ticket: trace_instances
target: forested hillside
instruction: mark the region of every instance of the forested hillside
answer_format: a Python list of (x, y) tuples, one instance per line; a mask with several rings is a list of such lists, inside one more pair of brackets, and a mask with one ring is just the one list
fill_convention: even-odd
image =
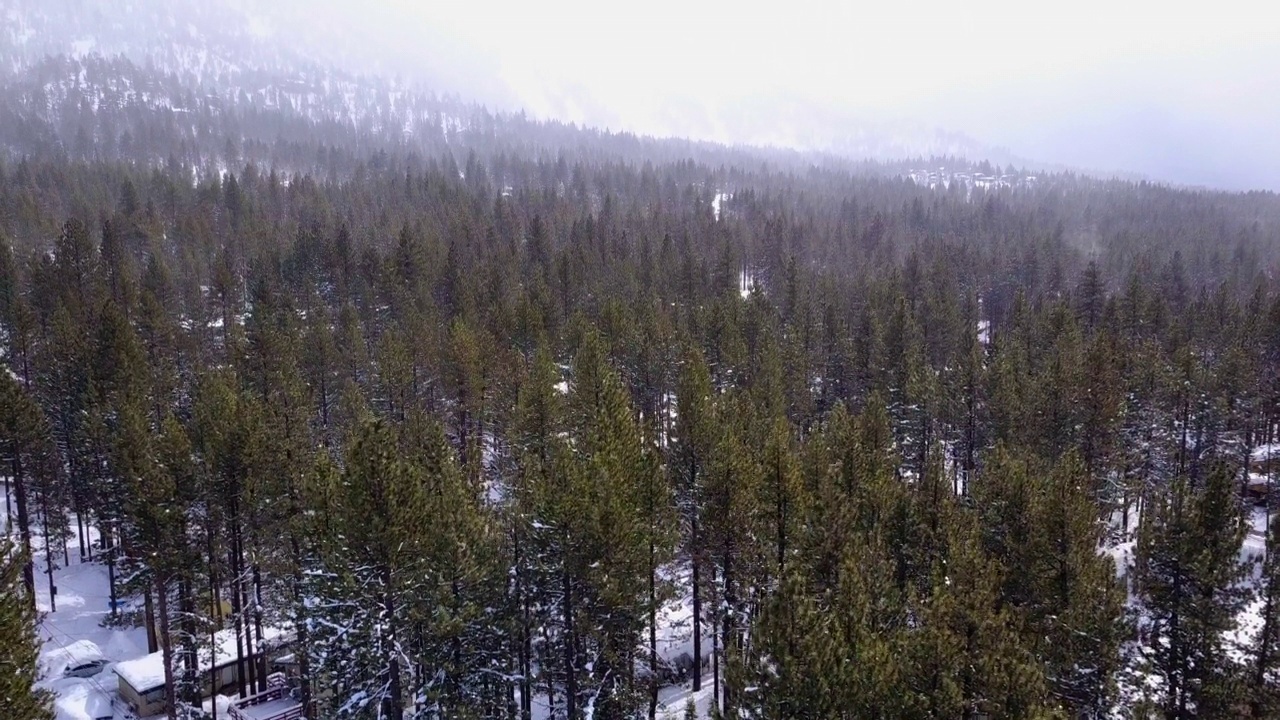
[[(234, 629), (237, 651), (250, 656), (269, 627), (293, 628), (301, 698), (317, 718), (646, 718), (690, 716), (769, 718), (1276, 717), (1280, 712), (1280, 567), (1269, 548), (1280, 532), (1269, 511), (1280, 400), (1280, 200), (989, 167), (954, 159), (881, 165), (792, 153), (648, 139), (541, 122), (360, 82), (235, 93), (196, 93), (185, 79), (115, 59), (57, 59), (10, 79), (0, 107), (0, 348), (0, 458), (14, 548), (3, 553), (0, 658), (31, 665), (31, 612), (40, 587), (77, 559), (55, 548), (67, 545), (109, 570), (112, 623), (145, 625), (177, 695), (170, 717), (200, 716), (200, 658), (219, 629)], [(35, 671), (0, 686), (16, 708)]]

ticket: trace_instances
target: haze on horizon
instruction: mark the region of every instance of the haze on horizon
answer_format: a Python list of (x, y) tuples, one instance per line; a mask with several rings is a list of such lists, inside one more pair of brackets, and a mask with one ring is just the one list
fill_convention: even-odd
[[(287, 72), (297, 61), (359, 73), (391, 75), (500, 110), (524, 110), (534, 117), (651, 135), (832, 152), (856, 159), (898, 160), (921, 155), (955, 154), (1030, 167), (1062, 167), (1222, 190), (1280, 189), (1280, 10), (1234, 0), (1194, 11), (1149, 0), (1110, 3), (1091, 0), (1044, 9), (1005, 0), (965, 4), (926, 0), (910, 3), (847, 3), (799, 0), (786, 3), (660, 0), (625, 4), (576, 0), (456, 2), (429, 0), (133, 0), (123, 5), (103, 0), (10, 0), (7, 18), (58, 7), (39, 33), (16, 26), (0, 39), (37, 40), (21, 51), (29, 61), (43, 53), (122, 52), (144, 63), (150, 51), (172, 59), (171, 42), (196, 56), (215, 46), (233, 66), (240, 56), (265, 59)], [(77, 28), (65, 28), (51, 17), (80, 18)]]
[(799, 0), (785, 3), (659, 0), (608, 7), (588, 0), (552, 0), (548, 2), (422, 3), (411, 0), (327, 1), (323, 12), (307, 4), (318, 25), (357, 36), (372, 63), (408, 75), (427, 64), (454, 82), (453, 91), (499, 107), (523, 108), (533, 115), (655, 135), (823, 149), (821, 138), (798, 136), (785, 119), (813, 112), (858, 122), (906, 123), (958, 132), (1026, 159), (1100, 171), (1132, 172), (1169, 183), (1237, 190), (1280, 188), (1280, 11), (1234, 2), (1192, 12), (1163, 3), (1082, 1), (1046, 10), (1015, 2), (842, 3)]

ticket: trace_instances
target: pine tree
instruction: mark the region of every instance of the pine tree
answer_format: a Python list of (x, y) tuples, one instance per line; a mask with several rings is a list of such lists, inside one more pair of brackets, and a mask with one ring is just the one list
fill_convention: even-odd
[(669, 468), (673, 476), (685, 539), (684, 553), (690, 568), (689, 587), (692, 605), (692, 690), (701, 691), (703, 654), (702, 637), (704, 569), (706, 561), (704, 491), (714, 437), (713, 401), (710, 374), (700, 352), (689, 351), (682, 364), (677, 393), (677, 412)]
[(1267, 545), (1261, 564), (1261, 572), (1257, 590), (1260, 603), (1260, 619), (1261, 623), (1252, 652), (1252, 660), (1248, 678), (1248, 700), (1252, 717), (1265, 717), (1280, 711), (1280, 689), (1274, 682), (1273, 674), (1280, 665), (1280, 555), (1277, 551), (1280, 538), (1280, 515), (1273, 515), (1268, 526)]
[(770, 594), (752, 631), (752, 650), (759, 657), (747, 660), (741, 711), (748, 717), (771, 718), (816, 717), (902, 717), (908, 708), (908, 697), (904, 694), (906, 665), (903, 660), (907, 610), (894, 590), (892, 560), (878, 535), (858, 536), (845, 546), (838, 574), (830, 591), (815, 591), (798, 573), (790, 576)]
[(1121, 429), (1123, 473), (1121, 491), (1122, 529), (1130, 532), (1130, 509), (1136, 501), (1140, 502), (1162, 487), (1165, 480), (1175, 474), (1176, 441), (1170, 437), (1174, 426), (1169, 398), (1169, 387), (1172, 383), (1171, 370), (1155, 343), (1143, 342), (1129, 351), (1125, 375), (1127, 402)]
[(379, 421), (366, 426), (349, 453), (339, 486), (333, 490), (337, 501), (331, 536), (324, 538), (325, 563), (321, 605), (326, 611), (317, 617), (312, 659), (319, 672), (328, 677), (334, 690), (332, 715), (344, 718), (384, 717), (402, 719), (413, 703), (410, 632), (416, 605), (434, 595), (434, 588), (425, 587), (427, 553), (424, 546), (429, 518), (426, 492), (420, 468), (402, 459), (391, 428)]
[(465, 717), (474, 712), (477, 717), (493, 717), (504, 704), (487, 687), (493, 673), (502, 670), (501, 636), (490, 615), (502, 592), (497, 583), (497, 540), (487, 514), (482, 511), (476, 486), (467, 481), (440, 426), (431, 422), (417, 441), (416, 458), (425, 492), (422, 545), (427, 580), (415, 604), (407, 636), (413, 649), (414, 676), (411, 687), (418, 716)]
[(1104, 328), (1095, 335), (1086, 348), (1082, 376), (1081, 408), (1080, 455), (1086, 471), (1091, 475), (1091, 488), (1095, 498), (1107, 502), (1113, 507), (1120, 499), (1115, 483), (1118, 465), (1119, 439), (1124, 403), (1122, 381), (1116, 348), (1119, 344), (1117, 337), (1109, 328)]
[(90, 364), (90, 344), (87, 337), (88, 320), (73, 313), (74, 305), (60, 305), (54, 312), (48, 326), (49, 337), (46, 341), (37, 386), (42, 405), (48, 413), (53, 437), (67, 470), (68, 494), (76, 516), (80, 555), (87, 558), (92, 557), (84, 524), (89, 518), (91, 488), (88, 481), (86, 407), (88, 403), (92, 370)]
[(37, 661), (39, 646), (35, 630), (35, 611), (27, 590), (23, 586), (22, 574), (28, 565), (20, 550), (8, 537), (0, 538), (0, 667), (5, 668), (0, 674), (0, 700), (7, 717), (17, 720), (52, 720), (54, 715), (48, 693), (34, 688), (37, 677)]
[(1180, 719), (1229, 712), (1235, 707), (1234, 670), (1222, 635), (1236, 626), (1236, 617), (1248, 597), (1240, 582), (1248, 571), (1248, 564), (1240, 559), (1240, 550), (1246, 531), (1228, 468), (1219, 465), (1199, 487), (1179, 477), (1149, 502), (1139, 535), (1136, 584), (1146, 611), (1138, 626), (1147, 668), (1163, 680), (1163, 695), (1158, 699), (1167, 717)]
[(591, 706), (604, 717), (625, 717), (638, 708), (644, 695), (634, 686), (634, 660), (645, 623), (652, 623), (657, 601), (655, 575), (670, 549), (670, 538), (664, 528), (669, 527), (672, 507), (666, 489), (659, 481), (657, 461), (651, 446), (646, 446), (622, 383), (604, 359), (602, 343), (594, 334), (587, 335), (574, 364), (573, 404), (585, 413), (583, 425), (578, 426), (575, 448), (578, 452), (581, 477), (590, 502), (586, 530), (594, 548), (586, 558), (587, 606), (599, 644), (592, 662), (596, 694)]
[[(545, 620), (535, 597), (551, 580), (554, 570), (548, 557), (539, 551), (548, 547), (546, 527), (539, 520), (542, 498), (548, 487), (553, 448), (557, 443), (562, 411), (561, 395), (557, 391), (558, 373), (548, 353), (540, 348), (519, 388), (515, 420), (512, 429), (517, 458), (508, 503), (513, 581), (512, 591), (517, 631), (516, 663), (519, 680), (519, 709), (522, 720), (531, 720), (534, 683), (534, 636), (538, 625)], [(540, 667), (545, 673), (548, 663), (541, 663)]]
[(932, 565), (930, 589), (915, 597), (911, 611), (918, 619), (918, 627), (911, 633), (907, 653), (910, 670), (906, 683), (910, 690), (911, 716), (949, 718), (982, 711), (996, 717), (1036, 717), (1044, 714), (1047, 701), (1043, 670), (1028, 647), (1021, 640), (1017, 615), (999, 604), (998, 566), (982, 554), (975, 524), (948, 509), (944, 554)]
[[(109, 303), (104, 309), (95, 336), (85, 424), (89, 463), (94, 471), (86, 474), (92, 485), (92, 502), (102, 541), (102, 555), (108, 567), (109, 592), (113, 601), (120, 595), (118, 566), (123, 560), (122, 534), (127, 524), (130, 478), (117, 471), (112, 461), (127, 407), (143, 411), (149, 391), (149, 362), (139, 338), (117, 307)], [(160, 401), (149, 402), (153, 413), (159, 413)]]
[(743, 437), (743, 427), (751, 427), (751, 416), (741, 395), (730, 399), (726, 417), (736, 418), (718, 433), (708, 469), (705, 493), (707, 551), (711, 561), (712, 615), (718, 634), (713, 634), (713, 643), (718, 640), (718, 653), (713, 646), (712, 667), (716, 701), (714, 705), (731, 716), (736, 706), (735, 688), (724, 677), (721, 669), (730, 655), (741, 651), (743, 626), (738, 623), (745, 614), (751, 588), (761, 569), (756, 521), (760, 516), (757, 504), (760, 498), (761, 471)]
[[(201, 461), (205, 488), (201, 494), (206, 512), (207, 545), (211, 567), (210, 588), (215, 593), (225, 592), (231, 607), (230, 620), (235, 628), (237, 663), (237, 686), (241, 692), (256, 684), (257, 672), (246, 659), (253, 655), (256, 615), (250, 613), (253, 583), (252, 560), (257, 547), (255, 530), (266, 509), (254, 501), (261, 496), (254, 484), (259, 477), (255, 472), (266, 435), (263, 430), (261, 405), (237, 386), (238, 376), (232, 371), (208, 372), (197, 388), (193, 432)], [(213, 519), (221, 519), (222, 528), (210, 524)]]
[(1099, 267), (1096, 260), (1091, 259), (1081, 275), (1076, 291), (1076, 313), (1080, 323), (1087, 332), (1092, 333), (1101, 322), (1106, 293), (1106, 289), (1103, 284)]
[(1017, 323), (1009, 331), (996, 334), (994, 357), (988, 377), (991, 386), (990, 393), (991, 435), (993, 441), (1003, 441), (1010, 446), (1022, 446), (1030, 443), (1036, 426), (1036, 412), (1041, 406), (1040, 396), (1041, 390), (1033, 380), (1030, 359), (1027, 352), (1028, 339), (1024, 328)]
[(1052, 339), (1052, 345), (1047, 348), (1038, 385), (1040, 406), (1036, 409), (1040, 421), (1037, 428), (1039, 435), (1038, 442), (1041, 454), (1049, 458), (1057, 458), (1080, 444), (1079, 432), (1082, 425), (1082, 393), (1084, 361), (1081, 334), (1074, 317), (1064, 303), (1050, 310), (1045, 330)]
[[(121, 433), (115, 448), (115, 471), (129, 482), (126, 534), (126, 544), (135, 551), (146, 586), (144, 592), (155, 599), (158, 612), (155, 622), (159, 649), (163, 655), (164, 676), (166, 687), (177, 688), (176, 644), (173, 640), (169, 600), (173, 585), (188, 562), (185, 532), (185, 506), (182, 495), (186, 471), (177, 465), (189, 459), (181, 429), (171, 417), (165, 419), (158, 438), (152, 438), (142, 411), (133, 404), (124, 409), (121, 419)], [(181, 698), (170, 696), (166, 711), (170, 720), (186, 716), (190, 709), (181, 704)]]
[[(14, 377), (0, 373), (0, 456), (7, 475), (6, 501), (12, 488), (14, 508), (6, 507), (6, 519), (16, 518), (19, 543), (19, 555), (22, 559), (21, 574), (25, 594), (23, 600), (35, 609), (35, 580), (32, 550), (32, 513), (34, 502), (29, 489), (34, 481), (37, 451), (40, 435), (39, 410), (25, 394)], [(12, 531), (6, 526), (6, 534)]]
[(765, 445), (762, 461), (761, 497), (758, 506), (761, 515), (759, 524), (765, 531), (770, 546), (768, 554), (766, 575), (777, 578), (786, 577), (788, 563), (795, 554), (800, 525), (807, 504), (791, 444), (789, 423), (779, 418), (774, 423)]
[(1028, 634), (1036, 638), (1050, 690), (1071, 713), (1100, 717), (1108, 712), (1114, 696), (1114, 679), (1120, 666), (1119, 645), (1129, 632), (1124, 621), (1125, 589), (1117, 582), (1114, 564), (1109, 556), (1097, 552), (1103, 536), (1098, 509), (1091, 497), (1089, 474), (1074, 457), (1068, 456), (1054, 466), (1051, 472), (1039, 472), (1029, 509), (1032, 530), (1027, 565), (1007, 565), (1007, 574), (1029, 576), (1031, 600), (1026, 614)]
[[(981, 324), (975, 307), (969, 315), (972, 322), (972, 330), (961, 343), (959, 363), (960, 367), (955, 379), (959, 406), (956, 413), (956, 421), (959, 428), (959, 468), (957, 493), (967, 493), (977, 472), (979, 456), (986, 444), (986, 437), (990, 430), (988, 419), (987, 364), (986, 344), (990, 341), (982, 339), (978, 328)], [(988, 321), (986, 335), (990, 333)]]

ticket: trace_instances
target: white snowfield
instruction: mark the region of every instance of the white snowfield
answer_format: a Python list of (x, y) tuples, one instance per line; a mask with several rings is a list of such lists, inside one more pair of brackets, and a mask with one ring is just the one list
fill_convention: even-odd
[(55, 694), (54, 708), (57, 720), (116, 720), (115, 709), (113, 705), (114, 686), (108, 691), (90, 679), (69, 678), (52, 682), (49, 687)]
[(1260, 463), (1275, 460), (1280, 462), (1280, 443), (1269, 444), (1261, 445), (1253, 449), (1251, 453), (1251, 460), (1255, 463)]

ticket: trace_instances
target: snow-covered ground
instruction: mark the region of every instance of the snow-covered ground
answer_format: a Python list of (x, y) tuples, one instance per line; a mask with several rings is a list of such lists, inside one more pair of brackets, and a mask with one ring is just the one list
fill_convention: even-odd
[[(676, 596), (665, 603), (657, 615), (657, 649), (660, 660), (674, 668), (676, 659), (685, 653), (692, 657), (692, 600), (688, 593), (689, 581), (687, 568), (669, 567), (662, 575), (677, 588)], [(709, 718), (713, 696), (712, 672), (706, 666), (702, 675), (702, 688), (694, 693), (689, 681), (660, 688), (658, 694), (657, 717), (664, 720), (679, 720), (683, 718), (689, 700), (693, 699), (698, 718)], [(550, 716), (546, 693), (539, 693), (533, 697), (533, 719), (544, 720)], [(705, 659), (710, 657), (711, 637), (704, 621), (702, 650)], [(590, 718), (590, 707), (585, 716)]]
[[(60, 567), (63, 557), (61, 552), (54, 551), (55, 569), (53, 575), (56, 592), (56, 610), (52, 610), (43, 537), (33, 538), (36, 561), (36, 603), (40, 618), (38, 633), (44, 644), (38, 663), (41, 670), (40, 686), (51, 691), (55, 697), (56, 720), (125, 720), (127, 716), (112, 709), (112, 701), (117, 695), (117, 678), (114, 672), (115, 663), (147, 655), (146, 630), (141, 627), (109, 627), (102, 624), (110, 616), (107, 568), (96, 562), (80, 562), (78, 541), (73, 535), (67, 542), (68, 566)], [(61, 675), (68, 667), (90, 659), (105, 659), (107, 663), (101, 673), (88, 678), (66, 678)], [(95, 542), (99, 539), (96, 529), (90, 529), (89, 540)]]
[[(1258, 634), (1262, 627), (1263, 598), (1254, 597), (1246, 606), (1237, 617), (1237, 628), (1227, 634), (1228, 651), (1237, 661), (1246, 662), (1252, 649), (1258, 640)], [(1261, 579), (1261, 562), (1266, 551), (1267, 522), (1268, 518), (1265, 508), (1251, 508), (1249, 532), (1245, 538), (1241, 551), (1241, 559), (1255, 562), (1249, 581), (1256, 587)]]
[(711, 202), (714, 217), (716, 221), (720, 221), (724, 203), (732, 198), (731, 194), (724, 192), (717, 192), (713, 198), (712, 203)]
[[(1119, 704), (1113, 711), (1113, 717), (1128, 717), (1121, 709), (1144, 696), (1158, 696), (1163, 690), (1162, 677), (1141, 671), (1141, 663), (1133, 662), (1141, 649), (1131, 640), (1122, 650), (1130, 659), (1131, 667), (1118, 678), (1120, 689)], [(1238, 662), (1247, 662), (1261, 630), (1263, 601), (1255, 596), (1237, 615), (1235, 628), (1224, 635), (1228, 654)], [(1130, 508), (1127, 533), (1120, 533), (1121, 519), (1117, 511), (1110, 520), (1114, 538), (1102, 549), (1115, 560), (1118, 577), (1126, 578), (1134, 566), (1140, 515), (1135, 508)], [(1252, 563), (1252, 573), (1245, 581), (1255, 587), (1260, 580), (1261, 561), (1266, 550), (1266, 535), (1268, 516), (1265, 508), (1249, 507), (1248, 515), (1249, 530), (1240, 548), (1240, 560)], [(1143, 609), (1130, 583), (1128, 605), (1131, 611), (1141, 617)]]
[[(657, 717), (663, 720), (679, 720), (683, 718), (688, 700), (693, 699), (699, 718), (709, 718), (712, 699), (712, 686), (710, 676), (704, 677), (703, 688), (696, 693), (691, 690), (689, 683), (665, 687), (659, 690)], [(536, 720), (546, 720), (550, 715), (545, 693), (533, 697), (533, 710), (532, 717)], [(563, 706), (559, 710), (563, 715)]]
[[(671, 573), (676, 587), (680, 589), (675, 598), (664, 605), (657, 615), (657, 651), (660, 658), (669, 666), (674, 666), (681, 655), (693, 656), (693, 624), (692, 597), (684, 591), (690, 586), (687, 571)], [(688, 699), (693, 698), (698, 710), (698, 717), (709, 717), (712, 698), (712, 685), (710, 673), (704, 669), (702, 689), (694, 693), (689, 682), (659, 689), (659, 717), (672, 718), (682, 718)], [(704, 621), (703, 634), (703, 657), (709, 657), (711, 639)]]

